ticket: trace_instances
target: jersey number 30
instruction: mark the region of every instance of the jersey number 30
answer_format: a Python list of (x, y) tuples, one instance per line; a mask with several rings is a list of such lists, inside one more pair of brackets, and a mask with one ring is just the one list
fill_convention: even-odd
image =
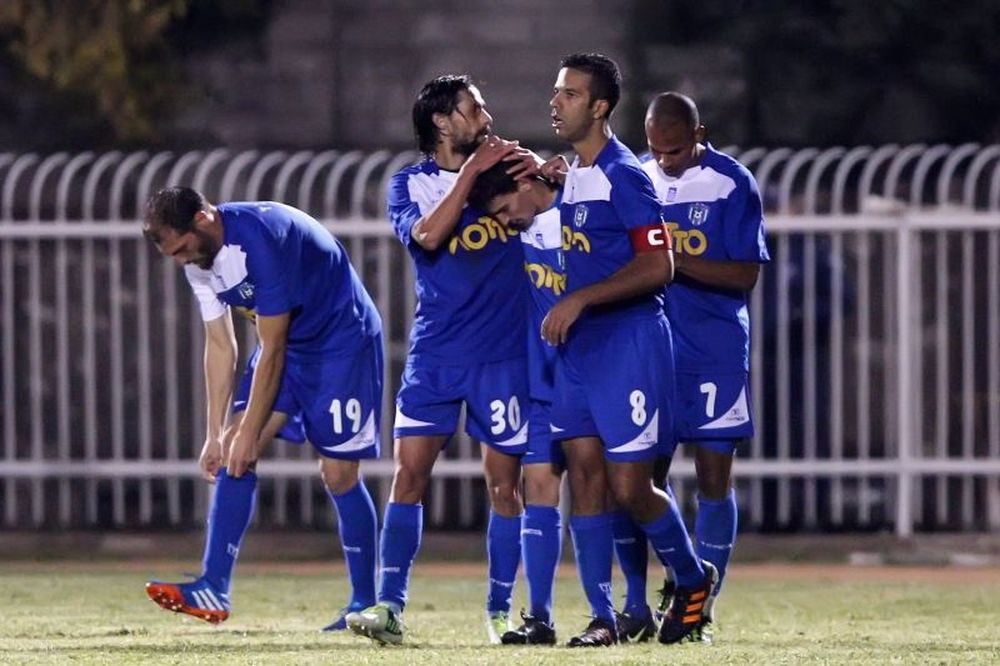
[(509, 422), (511, 431), (517, 431), (520, 427), (521, 423), (520, 416), (520, 408), (517, 396), (512, 396), (506, 405), (503, 400), (498, 399), (491, 402), (490, 404), (492, 424), (491, 429), (491, 434), (498, 435), (505, 431)]

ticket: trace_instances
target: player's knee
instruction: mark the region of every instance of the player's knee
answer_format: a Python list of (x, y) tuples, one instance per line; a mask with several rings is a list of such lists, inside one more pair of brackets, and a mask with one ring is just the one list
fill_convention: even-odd
[(346, 493), (358, 483), (359, 478), (357, 461), (348, 461), (328, 459), (324, 458), (320, 460), (319, 464), (321, 476), (327, 488), (333, 493), (338, 495)]
[(731, 486), (731, 482), (728, 474), (726, 475), (705, 475), (705, 477), (699, 476), (698, 481), (698, 487), (699, 497), (711, 501), (719, 501), (724, 499), (728, 496)]
[(489, 494), (492, 509), (498, 514), (509, 517), (515, 516), (521, 514), (521, 501), (516, 484), (504, 482), (491, 482), (489, 485)]
[(528, 504), (546, 506), (558, 506), (559, 501), (561, 477), (548, 473), (535, 475), (525, 474), (525, 499)]
[(429, 474), (425, 473), (422, 468), (415, 468), (408, 465), (398, 463), (394, 474), (392, 492), (393, 501), (399, 503), (416, 504), (422, 502), (429, 479)]

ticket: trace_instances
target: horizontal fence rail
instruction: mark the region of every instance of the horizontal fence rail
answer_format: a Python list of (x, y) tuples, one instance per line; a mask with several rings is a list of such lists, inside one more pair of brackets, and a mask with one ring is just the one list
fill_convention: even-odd
[[(795, 150), (725, 147), (754, 172), (764, 198), (772, 259), (752, 294), (752, 386), (757, 433), (735, 466), (743, 526), (766, 530), (820, 529), (913, 531), (1000, 528), (1000, 289), (1000, 145), (915, 145)], [(168, 184), (185, 184), (203, 191), (212, 201), (278, 199), (319, 218), (345, 245), (385, 320), (387, 359), (383, 433), (391, 433), (392, 404), (404, 360), (415, 304), (412, 269), (385, 216), (385, 190), (391, 174), (419, 158), (416, 153), (337, 151), (218, 151), (0, 155), (0, 527), (188, 527), (201, 522), (208, 498), (195, 466), (204, 431), (200, 317), (181, 273), (142, 240), (137, 222), (147, 195)], [(259, 521), (280, 527), (328, 524), (330, 513), (310, 448), (277, 442), (263, 463)], [(486, 510), (477, 446), (462, 435), (451, 444), (436, 468), (428, 500), (428, 521), (437, 527), (481, 527)], [(366, 475), (385, 502), (392, 472), (391, 446), (385, 442), (383, 459), (366, 466)], [(684, 454), (674, 467), (678, 496), (689, 502), (694, 493), (692, 460)], [(244, 353), (254, 342), (252, 328), (243, 324), (237, 332)]]

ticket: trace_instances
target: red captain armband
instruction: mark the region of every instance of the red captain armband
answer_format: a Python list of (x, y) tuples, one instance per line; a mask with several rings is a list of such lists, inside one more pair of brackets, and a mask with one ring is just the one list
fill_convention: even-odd
[(673, 248), (672, 237), (669, 230), (664, 223), (660, 222), (634, 228), (629, 230), (630, 238), (633, 249), (637, 254), (645, 252), (672, 250)]

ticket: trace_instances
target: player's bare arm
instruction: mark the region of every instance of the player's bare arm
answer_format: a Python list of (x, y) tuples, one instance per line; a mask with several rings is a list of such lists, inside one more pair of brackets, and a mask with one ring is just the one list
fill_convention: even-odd
[(708, 286), (735, 291), (747, 292), (753, 289), (759, 276), (760, 264), (756, 262), (714, 260), (682, 254), (677, 254), (674, 259), (676, 272)]
[(248, 404), (239, 429), (233, 434), (227, 464), (228, 475), (239, 478), (255, 463), (259, 454), (258, 448), (261, 432), (270, 415), (279, 388), (284, 365), (290, 314), (285, 313), (274, 316), (256, 316), (256, 327), (261, 350), (257, 366), (254, 372)]
[(665, 250), (640, 252), (628, 263), (606, 279), (571, 293), (553, 307), (543, 321), (541, 335), (549, 344), (560, 345), (566, 342), (569, 330), (585, 309), (598, 305), (625, 300), (654, 291), (672, 281), (674, 270), (672, 253)]
[(429, 251), (435, 251), (447, 242), (459, 221), (469, 193), (478, 175), (514, 152), (518, 147), (517, 141), (507, 141), (492, 135), (478, 147), (463, 164), (459, 170), (459, 176), (450, 190), (437, 204), (432, 211), (417, 221), (411, 231), (412, 239), (422, 248)]
[(207, 430), (205, 440), (199, 461), (203, 476), (210, 482), (214, 483), (216, 475), (223, 462), (223, 437), (225, 432), (234, 386), (234, 376), (237, 358), (237, 344), (231, 317), (227, 308), (226, 313), (216, 319), (205, 322), (205, 341), (203, 361), (207, 400), (206, 415)]

